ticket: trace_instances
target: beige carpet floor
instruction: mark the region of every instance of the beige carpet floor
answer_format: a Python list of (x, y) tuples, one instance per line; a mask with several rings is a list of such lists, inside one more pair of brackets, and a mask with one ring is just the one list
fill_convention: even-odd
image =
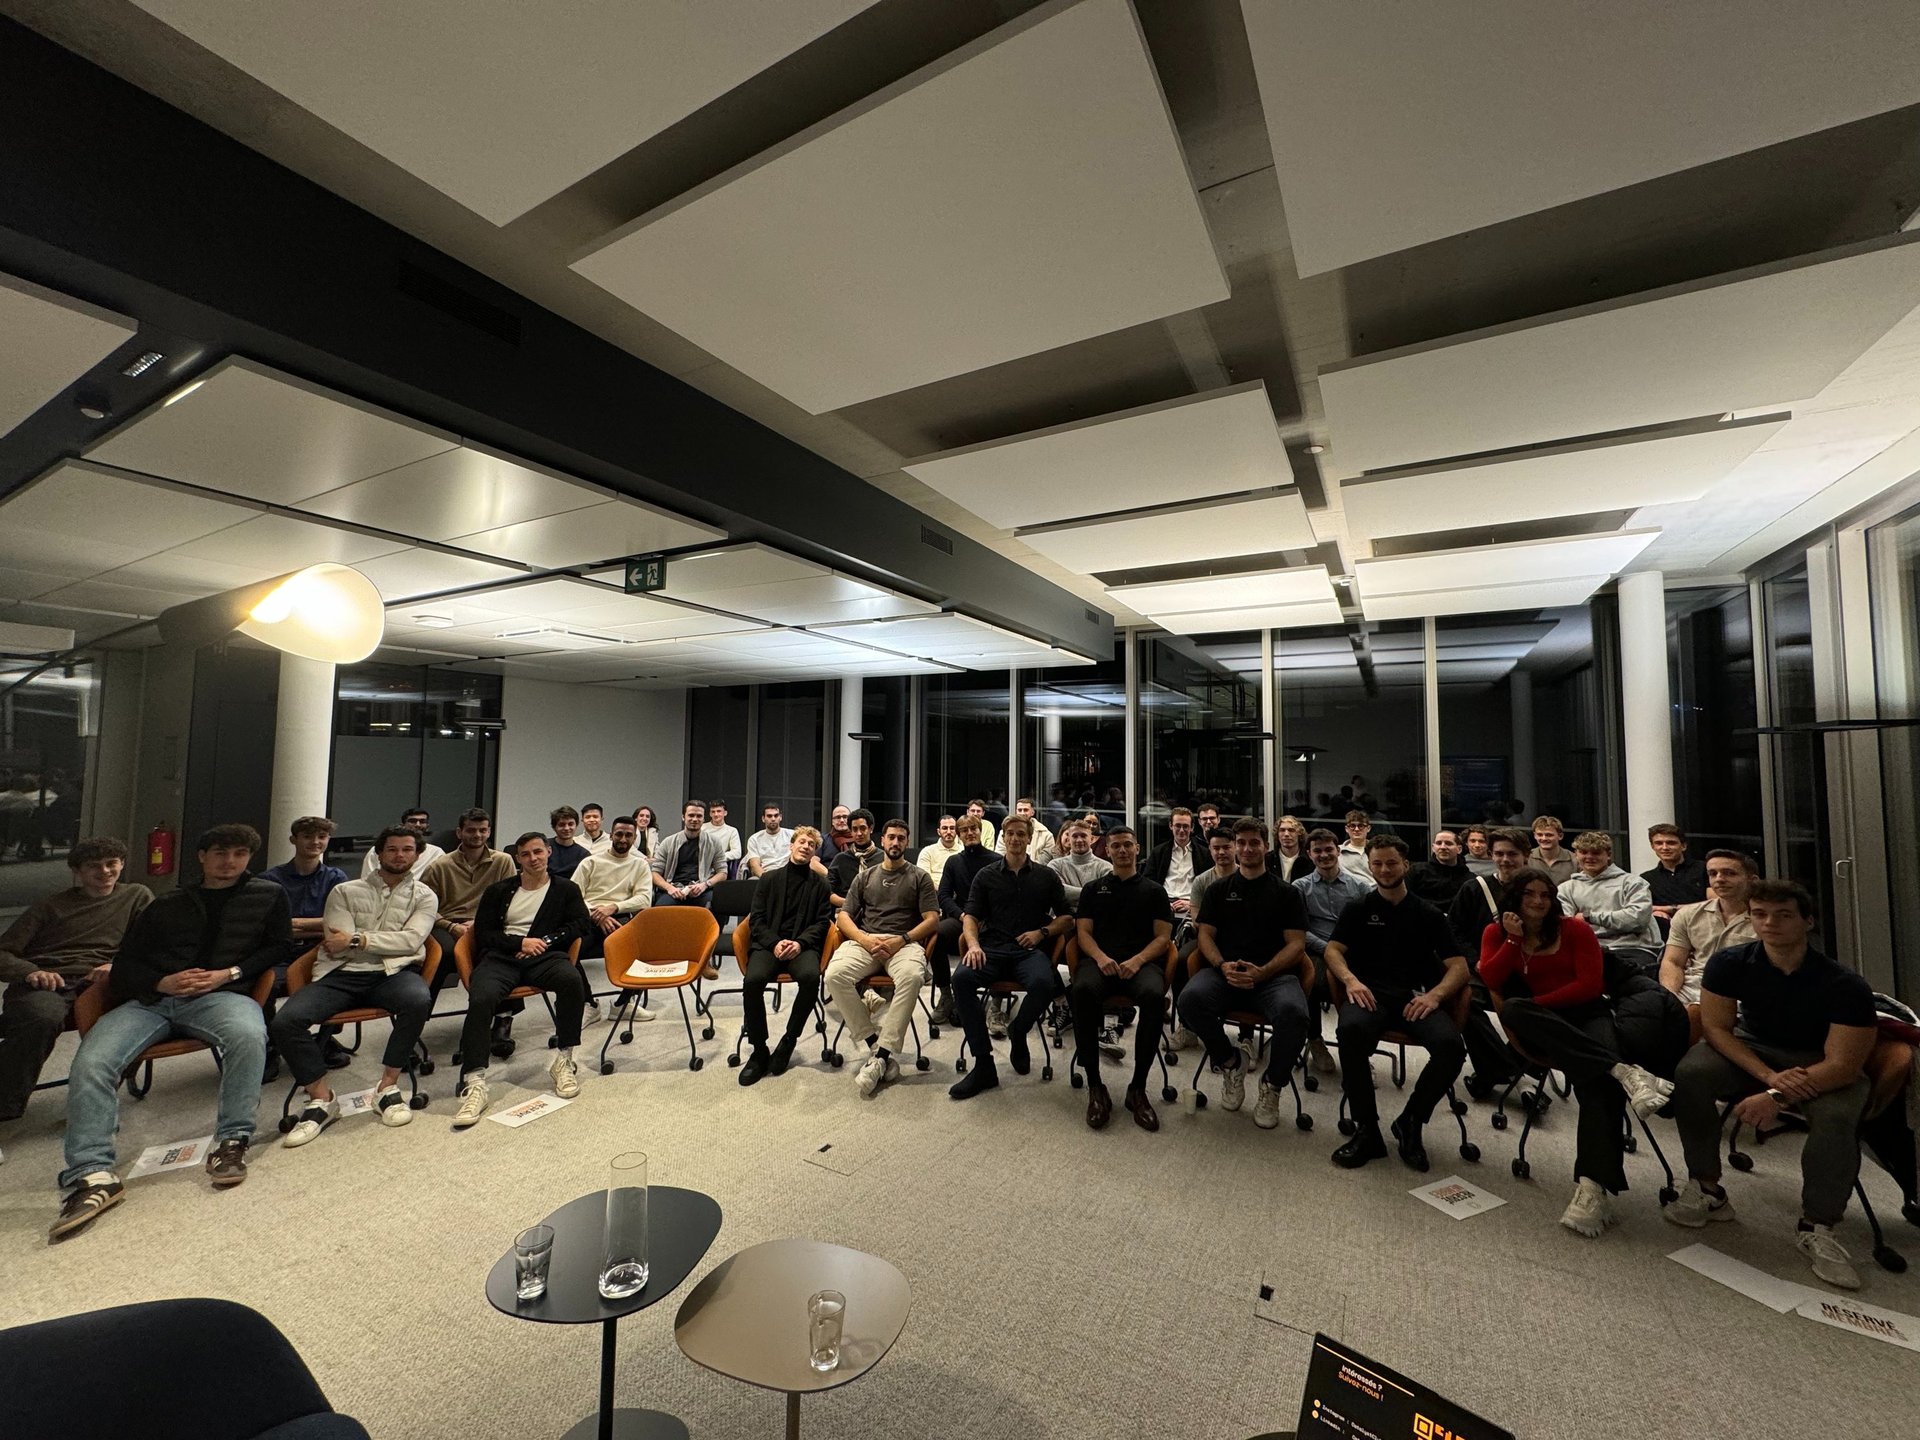
[[(1444, 1123), (1427, 1132), (1437, 1179), (1458, 1170), (1508, 1201), (1492, 1213), (1455, 1221), (1407, 1194), (1418, 1178), (1393, 1160), (1351, 1174), (1331, 1167), (1337, 1089), (1305, 1097), (1316, 1129), (1256, 1131), (1250, 1115), (1164, 1107), (1161, 1134), (1139, 1133), (1121, 1112), (1105, 1134), (1084, 1127), (1084, 1092), (1001, 1069), (1003, 1088), (962, 1105), (947, 1100), (957, 1034), (929, 1043), (935, 1068), (863, 1102), (846, 1072), (807, 1063), (747, 1091), (723, 1061), (737, 1024), (738, 999), (722, 1000), (704, 1071), (692, 1072), (673, 999), (602, 1077), (587, 1068), (579, 1101), (520, 1129), (448, 1130), (453, 1076), (444, 1065), (426, 1082), (434, 1104), (399, 1131), (354, 1117), (299, 1151), (281, 1150), (271, 1129), (284, 1087), (265, 1093), (249, 1182), (217, 1195), (198, 1171), (143, 1177), (89, 1233), (49, 1247), (64, 1110), (59, 1090), (36, 1096), (25, 1119), (0, 1129), (0, 1325), (159, 1296), (219, 1295), (259, 1307), (293, 1339), (335, 1404), (382, 1437), (558, 1435), (595, 1405), (598, 1337), (588, 1329), (530, 1326), (494, 1312), (483, 1298), (484, 1276), (516, 1230), (604, 1182), (605, 1161), (627, 1148), (650, 1152), (655, 1182), (704, 1189), (724, 1207), (724, 1226), (699, 1274), (746, 1245), (790, 1234), (852, 1245), (890, 1259), (913, 1283), (913, 1314), (892, 1354), (854, 1385), (805, 1402), (805, 1434), (987, 1437), (1244, 1436), (1294, 1426), (1312, 1331), (1325, 1330), (1532, 1440), (1613, 1435), (1886, 1437), (1917, 1371), (1913, 1353), (1769, 1310), (1664, 1258), (1700, 1238), (1777, 1276), (1812, 1283), (1789, 1240), (1797, 1202), (1797, 1142), (1783, 1137), (1760, 1150), (1755, 1174), (1731, 1177), (1742, 1223), (1687, 1233), (1659, 1219), (1654, 1157), (1631, 1156), (1624, 1222), (1601, 1241), (1582, 1240), (1554, 1224), (1570, 1187), (1573, 1105), (1560, 1103), (1530, 1143), (1534, 1181), (1508, 1174), (1517, 1129), (1497, 1135), (1482, 1104), (1468, 1116), (1485, 1161), (1461, 1165)], [(621, 1324), (618, 1400), (678, 1414), (696, 1437), (779, 1434), (782, 1401), (695, 1367), (672, 1344), (673, 1316), (680, 1294)], [(146, 1146), (210, 1131), (216, 1070), (202, 1054), (162, 1063), (151, 1099), (123, 1102), (122, 1166)], [(536, 1007), (520, 1025), (521, 1049), (494, 1070), (508, 1101), (546, 1090), (546, 1018)], [(1920, 1274), (1894, 1277), (1866, 1262), (1867, 1228), (1855, 1213), (1842, 1230), (1868, 1274), (1864, 1300), (1920, 1315)], [(1869, 1164), (1868, 1184), (1894, 1241), (1920, 1255), (1920, 1235), (1899, 1219), (1896, 1187)], [(372, 1081), (376, 1032), (341, 1087)], [(427, 1033), (437, 1055), (452, 1048), (458, 1022), (437, 1019)], [(1679, 1153), (1670, 1125), (1656, 1121), (1670, 1157)], [(70, 1039), (47, 1072), (64, 1073)]]

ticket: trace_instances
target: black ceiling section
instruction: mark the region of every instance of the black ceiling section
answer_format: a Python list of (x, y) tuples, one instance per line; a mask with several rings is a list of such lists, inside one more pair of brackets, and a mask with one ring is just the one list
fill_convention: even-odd
[[(783, 437), (547, 311), (9, 19), (0, 25), (0, 269), (120, 312), (211, 357), (240, 354), (508, 452), (884, 583), (896, 584), (1096, 657), (1110, 652), (1113, 627), (1075, 597), (965, 537), (949, 535), (950, 548), (924, 542), (925, 515)], [(95, 436), (76, 427), (52, 454), (42, 448), (65, 426), (43, 414), (0, 451), (0, 495)]]

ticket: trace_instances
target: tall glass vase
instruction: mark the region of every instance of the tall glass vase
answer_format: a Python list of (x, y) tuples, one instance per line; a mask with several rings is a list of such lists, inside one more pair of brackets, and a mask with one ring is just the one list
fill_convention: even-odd
[(606, 1299), (624, 1299), (640, 1292), (647, 1284), (649, 1274), (648, 1257), (649, 1198), (647, 1154), (635, 1151), (616, 1155), (611, 1162), (606, 1207), (603, 1266), (598, 1285), (600, 1294)]

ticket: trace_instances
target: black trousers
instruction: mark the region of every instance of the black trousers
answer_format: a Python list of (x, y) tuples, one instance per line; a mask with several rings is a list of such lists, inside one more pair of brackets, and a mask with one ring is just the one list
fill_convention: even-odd
[(41, 990), (21, 982), (9, 986), (0, 1005), (0, 1121), (19, 1117), (45, 1063), (64, 1030), (79, 990)]
[(1492, 1018), (1492, 1003), (1487, 988), (1475, 974), (1470, 983), (1470, 1005), (1462, 1037), (1472, 1062), (1476, 1083), (1498, 1087), (1505, 1086), (1521, 1074), (1523, 1066), (1494, 1025)]
[(930, 941), (926, 947), (932, 979), (935, 986), (942, 994), (951, 995), (953, 963), (964, 947), (962, 920), (944, 916), (938, 923), (936, 933), (937, 944)]
[(1161, 965), (1146, 964), (1129, 979), (1104, 974), (1096, 963), (1082, 956), (1069, 989), (1079, 1062), (1092, 1085), (1100, 1083), (1100, 1033), (1108, 999), (1121, 997), (1137, 1009), (1132, 1087), (1143, 1087), (1157, 1054), (1167, 1001), (1165, 972)]
[(781, 971), (790, 974), (796, 986), (797, 994), (788, 1017), (785, 1033), (786, 1041), (797, 1043), (814, 1013), (819, 996), (821, 975), (819, 951), (803, 949), (786, 961), (777, 960), (770, 947), (751, 948), (743, 984), (744, 1029), (749, 1043), (754, 1049), (766, 1049), (768, 1034), (765, 989)]
[(1424, 1125), (1461, 1070), (1465, 1060), (1465, 1046), (1454, 1020), (1442, 1009), (1419, 1020), (1407, 1020), (1402, 1012), (1413, 997), (1413, 992), (1372, 987), (1377, 1006), (1372, 1012), (1350, 1001), (1340, 1006), (1336, 1030), (1343, 1087), (1352, 1119), (1363, 1128), (1378, 1126), (1378, 1109), (1368, 1060), (1388, 1031), (1400, 1031), (1428, 1054), (1400, 1117), (1416, 1127)]
[(514, 988), (524, 985), (547, 990), (552, 996), (558, 1045), (563, 1049), (579, 1045), (587, 991), (584, 978), (562, 948), (531, 958), (486, 955), (473, 968), (469, 986), (469, 1009), (462, 1026), (461, 1049), (463, 1074), (486, 1067), (493, 1015)]
[(1555, 1010), (1523, 997), (1506, 1001), (1500, 1017), (1514, 1043), (1532, 1059), (1564, 1072), (1571, 1082), (1578, 1105), (1575, 1177), (1593, 1180), (1611, 1193), (1627, 1189), (1623, 1158), (1626, 1093), (1609, 1072), (1616, 1065), (1628, 1061), (1612, 1008), (1604, 999)]

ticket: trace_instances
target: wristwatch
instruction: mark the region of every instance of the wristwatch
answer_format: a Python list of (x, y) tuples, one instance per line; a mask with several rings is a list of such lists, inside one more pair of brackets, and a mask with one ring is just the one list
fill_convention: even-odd
[(243, 972), (238, 965), (229, 967), (230, 982), (238, 982), (242, 977)]
[(349, 948), (357, 950), (365, 948), (365, 941), (364, 934), (360, 932), (354, 932), (351, 936), (349, 942)]

